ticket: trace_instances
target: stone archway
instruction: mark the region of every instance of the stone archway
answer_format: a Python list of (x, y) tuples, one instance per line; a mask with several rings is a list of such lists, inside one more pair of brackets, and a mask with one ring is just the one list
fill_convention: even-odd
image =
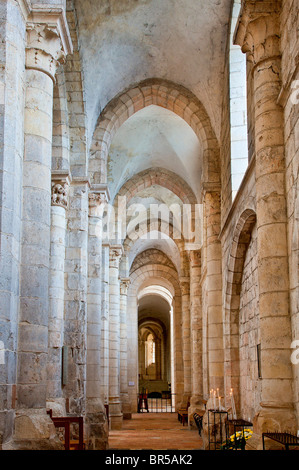
[(234, 388), (234, 395), (236, 403), (237, 413), (240, 409), (240, 362), (239, 339), (239, 324), (240, 302), (241, 290), (243, 271), (246, 254), (251, 238), (253, 228), (256, 222), (256, 213), (251, 209), (247, 209), (242, 213), (236, 226), (232, 240), (229, 262), (229, 267), (227, 281), (225, 304), (224, 338), (226, 347), (225, 350), (225, 396), (229, 396), (230, 388)]
[[(176, 403), (180, 402), (183, 391), (183, 372), (182, 349), (182, 341), (180, 324), (181, 312), (181, 289), (177, 273), (174, 267), (168, 266), (161, 264), (154, 264), (153, 260), (149, 264), (141, 265), (131, 272), (130, 277), (131, 282), (128, 292), (128, 327), (133, 333), (136, 329), (136, 333), (132, 334), (128, 344), (128, 351), (132, 350), (132, 355), (128, 362), (135, 362), (132, 371), (128, 371), (128, 377), (132, 377), (132, 381), (138, 381), (137, 373), (138, 371), (136, 357), (133, 352), (137, 350), (137, 343), (138, 339), (137, 334), (138, 304), (137, 305), (138, 292), (149, 286), (161, 286), (167, 289), (173, 297), (172, 316), (173, 314), (173, 335), (172, 340), (173, 344), (174, 366), (174, 385), (172, 390), (176, 393)], [(134, 411), (134, 394), (138, 391), (132, 387), (129, 391)]]
[(204, 164), (203, 173), (203, 181), (211, 183), (219, 183), (220, 179), (219, 148), (217, 140), (208, 115), (204, 107), (195, 95), (185, 88), (172, 82), (159, 79), (147, 79), (120, 94), (108, 104), (99, 117), (94, 133), (90, 149), (89, 170), (90, 179), (93, 184), (101, 184), (106, 183), (107, 177), (107, 159), (110, 145), (115, 134), (119, 127), (130, 117), (139, 110), (151, 105), (155, 105), (163, 107), (175, 113), (187, 122), (201, 141), (204, 150), (203, 157)]
[[(178, 175), (170, 171), (163, 168), (151, 168), (137, 174), (123, 185), (117, 195), (118, 196), (127, 196), (127, 203), (129, 203), (132, 198), (137, 195), (139, 191), (150, 187), (153, 185), (158, 185), (168, 189), (181, 199), (182, 202), (186, 204), (197, 204), (196, 198), (193, 192), (186, 182)], [(115, 198), (114, 206), (117, 204), (117, 198)]]

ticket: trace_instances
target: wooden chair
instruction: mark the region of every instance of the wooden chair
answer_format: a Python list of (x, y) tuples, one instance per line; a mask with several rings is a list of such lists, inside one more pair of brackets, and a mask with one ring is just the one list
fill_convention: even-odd
[(183, 423), (183, 427), (186, 421), (188, 424), (188, 410), (190, 406), (190, 398), (188, 398), (187, 406), (186, 408), (182, 408), (178, 409), (178, 420)]
[[(49, 414), (52, 420), (55, 427), (58, 428), (64, 428), (64, 444), (65, 450), (85, 450), (84, 435), (84, 430), (83, 417), (52, 417), (52, 409), (47, 412)], [(79, 423), (79, 440), (71, 440), (71, 434), (70, 425), (73, 423)]]
[(148, 412), (149, 412), (148, 405), (147, 394), (142, 394), (144, 393), (140, 394), (139, 393), (138, 402), (138, 413), (139, 413), (144, 409)]

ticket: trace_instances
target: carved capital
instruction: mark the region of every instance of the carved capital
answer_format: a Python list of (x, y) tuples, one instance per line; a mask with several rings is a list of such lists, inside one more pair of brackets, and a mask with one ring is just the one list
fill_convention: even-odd
[(103, 193), (90, 192), (89, 195), (89, 207), (91, 208), (98, 207), (106, 203), (107, 201), (106, 195)]
[(49, 10), (45, 8), (34, 8), (29, 15), (26, 28), (27, 34), (26, 59), (26, 68), (38, 70), (48, 74), (55, 82), (55, 76), (58, 65), (64, 63), (66, 55), (72, 52), (72, 45), (65, 15), (63, 10), (58, 8)]
[(182, 296), (187, 295), (189, 295), (190, 291), (190, 281), (189, 277), (182, 277), (184, 278), (180, 278), (180, 283)]
[(130, 279), (128, 278), (121, 278), (120, 281), (120, 294), (123, 295), (127, 295), (127, 293), (130, 283)]
[(190, 250), (189, 253), (189, 259), (191, 267), (200, 267), (201, 265), (201, 251), (199, 250)]
[(52, 181), (51, 201), (51, 205), (54, 206), (58, 206), (67, 209), (68, 203), (69, 182), (64, 180), (61, 181)]
[(120, 260), (123, 253), (123, 250), (121, 246), (116, 246), (116, 245), (110, 247), (109, 256), (109, 261), (110, 267), (114, 267), (118, 268), (119, 266)]
[(240, 15), (234, 38), (234, 43), (240, 45), (242, 52), (246, 53), (249, 60), (255, 65), (270, 58), (280, 56), (280, 21), (281, 1), (277, 0), (271, 1), (247, 1), (244, 2)]

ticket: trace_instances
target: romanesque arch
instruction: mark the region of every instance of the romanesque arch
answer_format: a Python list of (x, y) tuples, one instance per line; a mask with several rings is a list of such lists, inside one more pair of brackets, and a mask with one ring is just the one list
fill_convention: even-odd
[[(174, 334), (172, 339), (173, 343), (174, 359), (174, 380), (173, 389), (176, 394), (176, 402), (180, 400), (183, 389), (183, 373), (182, 350), (182, 340), (180, 322), (181, 324), (181, 288), (177, 272), (171, 262), (160, 264), (152, 258), (149, 250), (148, 264), (143, 259), (143, 263), (139, 265), (137, 256), (135, 264), (133, 263), (130, 275), (130, 285), (128, 291), (128, 316), (130, 323), (129, 327), (135, 328), (134, 324), (137, 325), (137, 303), (138, 293), (145, 287), (153, 285), (159, 285), (169, 290), (173, 296), (173, 316)], [(133, 341), (137, 342), (137, 336)], [(137, 369), (137, 362), (135, 368)]]
[[(195, 204), (197, 203), (195, 195), (187, 183), (178, 175), (163, 168), (151, 168), (137, 174), (123, 185), (117, 195), (118, 196), (126, 196), (128, 204), (132, 198), (136, 196), (141, 190), (146, 189), (154, 185), (158, 185), (168, 189), (181, 199), (182, 202), (186, 204)], [(117, 203), (117, 196), (114, 202), (115, 206)]]
[(136, 85), (120, 94), (108, 104), (99, 117), (93, 136), (90, 151), (89, 171), (91, 182), (94, 184), (106, 183), (107, 175), (107, 160), (110, 144), (118, 128), (131, 116), (138, 111), (150, 105), (155, 105), (163, 107), (175, 113), (187, 122), (201, 141), (204, 149), (203, 157), (204, 163), (204, 174), (203, 178), (205, 182), (212, 182), (216, 183), (220, 181), (219, 150), (218, 143), (208, 115), (200, 101), (187, 89), (172, 82), (159, 79), (148, 79)]
[(236, 402), (237, 410), (240, 405), (239, 399), (240, 395), (240, 368), (239, 345), (239, 323), (240, 301), (241, 287), (244, 263), (246, 254), (251, 238), (252, 231), (256, 221), (256, 213), (251, 209), (247, 209), (241, 215), (236, 225), (232, 241), (228, 265), (228, 271), (225, 304), (224, 339), (225, 341), (225, 384), (226, 394), (228, 397), (231, 386), (235, 391)]

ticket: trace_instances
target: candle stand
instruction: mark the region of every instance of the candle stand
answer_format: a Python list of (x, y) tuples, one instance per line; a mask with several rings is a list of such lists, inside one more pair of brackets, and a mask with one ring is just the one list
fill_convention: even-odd
[[(212, 409), (208, 409), (208, 424), (209, 446), (210, 451), (212, 446), (215, 448), (211, 450), (214, 450), (220, 449), (220, 447), (223, 443), (223, 426), (225, 426), (228, 419), (228, 412), (223, 410)], [(219, 432), (217, 431), (219, 426)]]

